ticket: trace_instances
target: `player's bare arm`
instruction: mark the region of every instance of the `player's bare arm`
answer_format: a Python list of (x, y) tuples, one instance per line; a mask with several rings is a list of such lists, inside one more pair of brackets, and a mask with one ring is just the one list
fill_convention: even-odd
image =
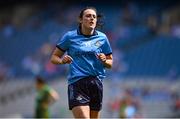
[(51, 62), (54, 64), (70, 64), (71, 63), (73, 59), (68, 55), (64, 55), (64, 52), (57, 48), (56, 48), (53, 53), (51, 57)]
[(99, 58), (103, 63), (105, 67), (110, 69), (112, 67), (113, 61), (112, 54), (108, 55), (103, 54), (105, 53), (100, 53), (98, 56)]
[(59, 94), (53, 89), (51, 89), (50, 94), (50, 104), (52, 104), (58, 100), (59, 100)]

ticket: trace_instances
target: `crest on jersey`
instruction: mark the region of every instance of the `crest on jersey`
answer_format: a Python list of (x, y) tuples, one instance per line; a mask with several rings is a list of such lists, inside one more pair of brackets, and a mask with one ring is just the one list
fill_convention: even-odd
[(95, 46), (100, 47), (102, 45), (100, 41), (96, 41), (95, 44)]
[(79, 96), (75, 99), (79, 101), (83, 99), (81, 95), (77, 95)]

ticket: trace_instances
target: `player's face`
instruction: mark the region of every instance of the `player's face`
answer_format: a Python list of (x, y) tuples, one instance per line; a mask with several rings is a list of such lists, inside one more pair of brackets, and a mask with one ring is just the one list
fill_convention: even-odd
[(80, 19), (80, 23), (83, 25), (81, 26), (90, 29), (88, 28), (93, 29), (96, 27), (97, 18), (97, 15), (95, 11), (92, 9), (86, 9), (83, 14), (83, 16), (81, 20)]
[(37, 83), (36, 84), (36, 89), (39, 90), (41, 89), (42, 85), (43, 84)]

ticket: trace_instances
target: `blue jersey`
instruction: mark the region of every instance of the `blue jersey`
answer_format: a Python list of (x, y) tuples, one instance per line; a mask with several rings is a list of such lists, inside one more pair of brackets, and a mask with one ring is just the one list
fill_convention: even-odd
[(81, 33), (79, 29), (71, 31), (70, 31), (65, 34), (58, 42), (56, 47), (65, 52), (66, 50), (67, 52), (67, 54), (71, 56), (73, 59), (72, 63), (69, 65), (69, 69), (70, 71), (68, 77), (68, 84), (74, 83), (74, 82), (78, 81), (78, 80), (88, 76), (97, 76), (101, 81), (105, 76), (105, 68), (103, 64), (97, 57), (98, 53), (104, 53), (105, 55), (112, 54), (112, 50), (110, 46), (110, 44), (105, 34), (101, 32), (96, 30), (93, 35), (89, 36), (86, 36)]

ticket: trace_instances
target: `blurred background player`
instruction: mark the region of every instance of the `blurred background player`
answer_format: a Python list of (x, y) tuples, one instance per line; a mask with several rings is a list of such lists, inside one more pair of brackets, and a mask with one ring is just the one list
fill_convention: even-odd
[(36, 102), (35, 117), (36, 118), (50, 118), (50, 115), (49, 106), (59, 99), (59, 95), (58, 94), (55, 90), (50, 87), (49, 87), (45, 81), (45, 79), (40, 76), (37, 76), (36, 79), (36, 87), (37, 91)]

